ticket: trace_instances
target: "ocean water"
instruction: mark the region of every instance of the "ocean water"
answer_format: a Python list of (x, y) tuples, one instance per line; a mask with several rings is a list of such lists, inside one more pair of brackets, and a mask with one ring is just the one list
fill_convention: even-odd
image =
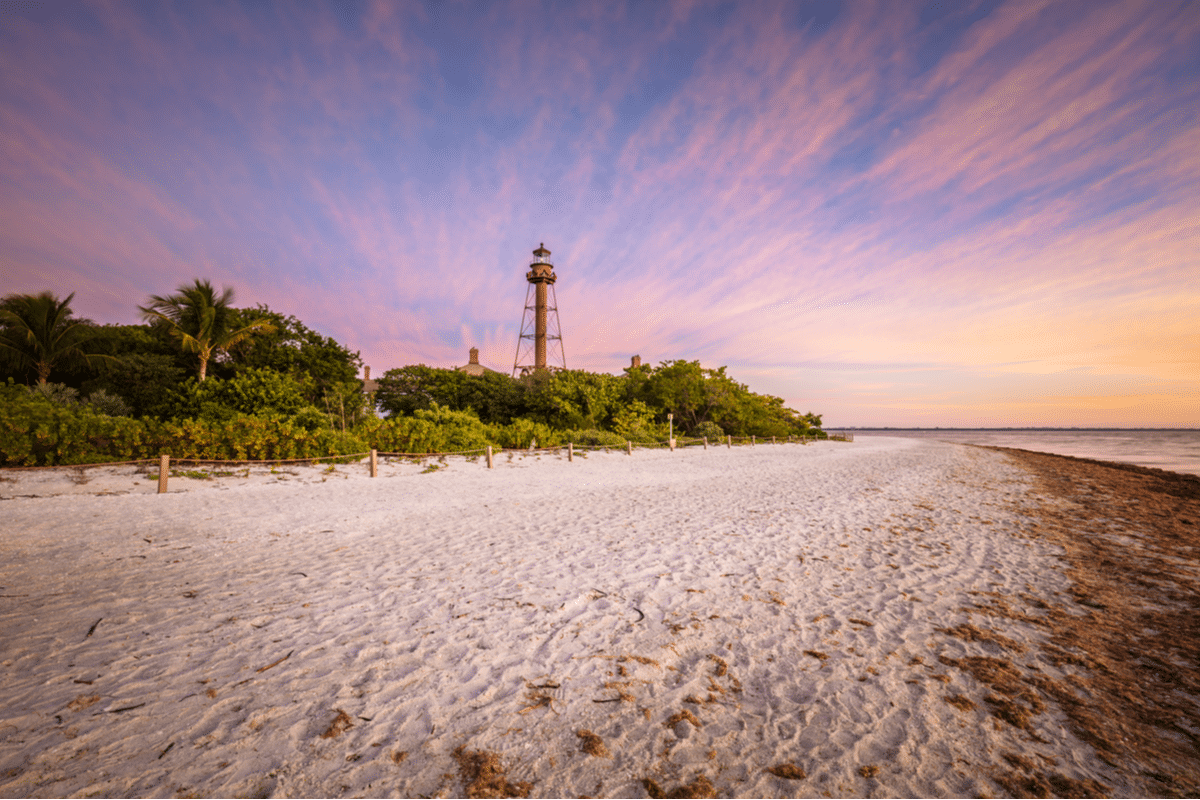
[(1046, 429), (1024, 430), (986, 429), (943, 429), (895, 430), (863, 429), (847, 431), (857, 436), (888, 436), (931, 439), (943, 441), (998, 446), (1110, 461), (1124, 462), (1200, 476), (1200, 429)]

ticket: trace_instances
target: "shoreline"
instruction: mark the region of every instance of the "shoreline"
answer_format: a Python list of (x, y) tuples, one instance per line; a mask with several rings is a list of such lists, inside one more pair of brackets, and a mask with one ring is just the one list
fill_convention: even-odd
[(946, 429), (923, 429), (919, 430), (886, 432), (857, 431), (862, 438), (876, 435), (935, 440), (976, 446), (1007, 448), (1117, 463), (1126, 463), (1200, 477), (1200, 429), (1099, 430), (1095, 429), (1060, 430)]
[[(1141, 791), (1152, 796), (1200, 796), (1200, 684), (1200, 617), (1196, 612), (1200, 594), (1200, 477), (1137, 465), (990, 446), (982, 447), (1008, 455), (1038, 478), (1042, 499), (1040, 536), (1065, 548), (1074, 606), (1052, 609), (1046, 623), (1057, 657), (1074, 662), (1073, 652), (1083, 652), (1078, 664), (1088, 670), (1069, 686), (1041, 681), (1038, 688), (1065, 709), (1077, 734), (1095, 747), (1101, 760), (1141, 779)], [(1037, 796), (1055, 785), (1028, 769), (1009, 791)]]
[[(1120, 658), (1131, 650), (1168, 664), (1180, 659), (1180, 616), (1196, 596), (1188, 563), (1168, 564), (1157, 516), (1122, 523), (1151, 553), (1119, 576), (1177, 574), (1173, 599), (1146, 585), (1135, 617), (1130, 592), (1098, 572), (1077, 524), (1080, 486), (1166, 478), (1054, 456), (897, 439), (872, 442), (719, 451), (519, 458), (492, 471), (462, 460), (428, 475), (412, 464), (388, 479), (312, 474), (207, 481), (161, 496), (89, 494), (9, 500), (0, 568), (1, 707), (12, 709), (0, 722), (0, 794), (411, 795), (578, 795), (882, 796), (1194, 794), (1195, 756), (1136, 710), (1152, 706), (1186, 732), (1195, 677), (1176, 664), (1173, 683), (1154, 684)], [(1118, 564), (1122, 552), (1104, 543), (1103, 560)], [(1196, 499), (1167, 494), (1191, 515)], [(1060, 486), (1063, 463), (1083, 471)], [(1119, 519), (1115, 505), (1087, 524)], [(1151, 638), (1131, 623), (1161, 625)]]
[(1200, 498), (1200, 475), (1137, 464), (1131, 462), (1117, 461), (1030, 450), (1012, 447), (992, 445), (961, 443), (963, 446), (974, 447), (1005, 453), (1009, 453), (1021, 457), (1026, 455), (1059, 459), (1119, 471), (1129, 472), (1143, 476), (1154, 477), (1186, 487), (1187, 496)]

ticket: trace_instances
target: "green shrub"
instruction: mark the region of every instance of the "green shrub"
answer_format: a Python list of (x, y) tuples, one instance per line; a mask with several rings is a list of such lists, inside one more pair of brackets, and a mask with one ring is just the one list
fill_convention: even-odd
[(689, 435), (695, 438), (706, 438), (711, 442), (725, 439), (726, 433), (717, 423), (710, 421), (703, 421)]
[(638, 443), (647, 443), (666, 440), (668, 431), (666, 425), (659, 425), (654, 422), (654, 412), (648, 405), (639, 400), (634, 400), (614, 414), (613, 421), (614, 432), (623, 439)]
[[(173, 358), (164, 354), (135, 352), (122, 355), (117, 362), (84, 386), (90, 397), (94, 397), (97, 390), (104, 390), (108, 393), (122, 397), (131, 409), (125, 416), (168, 418), (174, 413), (179, 400), (179, 386), (185, 379), (185, 370), (175, 365)], [(142, 333), (148, 341), (152, 338), (146, 333)]]
[(69, 407), (54, 404), (43, 396), (36, 396), (11, 383), (0, 387), (0, 401), (6, 411), (0, 421), (0, 466), (40, 466), (97, 463), (153, 458), (164, 452), (177, 459), (256, 460), (325, 457), (368, 451), (365, 440), (353, 433), (339, 433), (327, 427), (315, 430), (306, 429), (302, 420), (241, 415), (219, 420), (182, 419), (165, 422), (106, 416), (86, 405)]
[(152, 442), (145, 427), (137, 420), (103, 415), (86, 406), (65, 406), (56, 404), (40, 393), (31, 393), (23, 387), (13, 384), (10, 379), (8, 384), (0, 387), (0, 404), (5, 409), (0, 424), (0, 466), (36, 466), (98, 463), (142, 458)]
[(300, 413), (310, 405), (305, 400), (305, 386), (294, 377), (266, 369), (250, 369), (226, 380), (213, 377), (201, 382), (190, 379), (181, 385), (174, 415), (176, 419), (203, 419), (219, 421), (230, 421), (240, 416), (291, 417)]
[(118, 395), (110, 394), (106, 389), (96, 389), (86, 398), (86, 404), (99, 414), (112, 417), (123, 417), (130, 416), (131, 409), (125, 400)]
[(362, 439), (352, 434), (344, 434), (328, 428), (310, 431), (290, 419), (240, 416), (227, 420), (176, 420), (158, 424), (158, 439), (164, 452), (169, 452), (173, 458), (190, 459), (238, 460), (303, 459), (364, 452), (369, 449)]
[(48, 382), (44, 384), (36, 384), (26, 390), (33, 396), (43, 398), (57, 405), (64, 406), (73, 406), (79, 403), (79, 394), (76, 389), (59, 383)]
[(322, 429), (331, 427), (331, 423), (328, 415), (324, 412), (315, 406), (310, 405), (302, 408), (290, 418), (295, 424), (310, 432), (314, 432)]
[(510, 424), (501, 426), (493, 426), (492, 431), (496, 441), (504, 448), (529, 448), (535, 440), (537, 447), (552, 447), (567, 443), (562, 432), (553, 430), (547, 425), (523, 418), (513, 419)]
[(419, 409), (410, 416), (393, 416), (385, 420), (367, 419), (354, 430), (371, 448), (384, 452), (417, 453), (441, 453), (483, 449), (496, 442), (492, 428), (482, 423), (474, 413), (467, 411), (453, 411), (434, 403), (431, 409)]

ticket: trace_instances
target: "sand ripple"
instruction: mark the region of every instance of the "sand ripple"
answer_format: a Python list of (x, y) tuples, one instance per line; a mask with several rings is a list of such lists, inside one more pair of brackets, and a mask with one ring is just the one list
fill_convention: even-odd
[[(1019, 726), (1003, 721), (986, 699), (997, 691), (961, 665), (969, 658), (1012, 659), (1057, 681), (1075, 668), (1042, 657), (1044, 609), (1034, 601), (1067, 592), (1060, 550), (1031, 536), (1030, 477), (1000, 454), (932, 442), (871, 438), (859, 442), (678, 452), (502, 459), (495, 470), (460, 460), (431, 475), (412, 465), (391, 465), (374, 481), (358, 467), (295, 469), (288, 477), (230, 477), (172, 494), (72, 495), (6, 500), (0, 597), (0, 793), (6, 796), (195, 794), (204, 795), (461, 795), (474, 780), (536, 795), (638, 795), (708, 781), (719, 795), (955, 796), (1002, 792), (994, 777), (1013, 768), (1005, 752), (1120, 791), (1120, 778), (1072, 733), (1061, 710), (1048, 705)], [(982, 614), (990, 596), (1003, 598), (1023, 619)]]

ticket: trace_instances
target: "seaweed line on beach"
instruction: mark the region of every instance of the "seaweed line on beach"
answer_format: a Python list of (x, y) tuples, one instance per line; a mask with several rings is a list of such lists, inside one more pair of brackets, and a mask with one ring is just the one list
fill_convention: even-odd
[[(1035, 477), (1039, 485), (1037, 535), (1065, 549), (1065, 573), (1072, 582), (1069, 606), (1043, 604), (1046, 616), (1033, 618), (997, 599), (974, 610), (1044, 624), (1052, 643), (1045, 651), (1052, 664), (1076, 667), (1069, 684), (1040, 675), (1023, 680), (996, 658), (944, 659), (999, 690), (987, 699), (995, 715), (1025, 729), (1029, 715), (1039, 713), (1044, 698), (1054, 700), (1070, 720), (1075, 733), (1093, 747), (1102, 760), (1125, 775), (1148, 796), (1200, 796), (1200, 615), (1196, 614), (1200, 591), (1200, 478), (1147, 468), (1008, 449), (988, 447), (1008, 455)], [(1024, 768), (1022, 772), (996, 778), (1014, 796), (1075, 796), (1100, 794), (1103, 787), (1091, 781), (1078, 782)], [(972, 638), (970, 630), (943, 631), (964, 638)]]

